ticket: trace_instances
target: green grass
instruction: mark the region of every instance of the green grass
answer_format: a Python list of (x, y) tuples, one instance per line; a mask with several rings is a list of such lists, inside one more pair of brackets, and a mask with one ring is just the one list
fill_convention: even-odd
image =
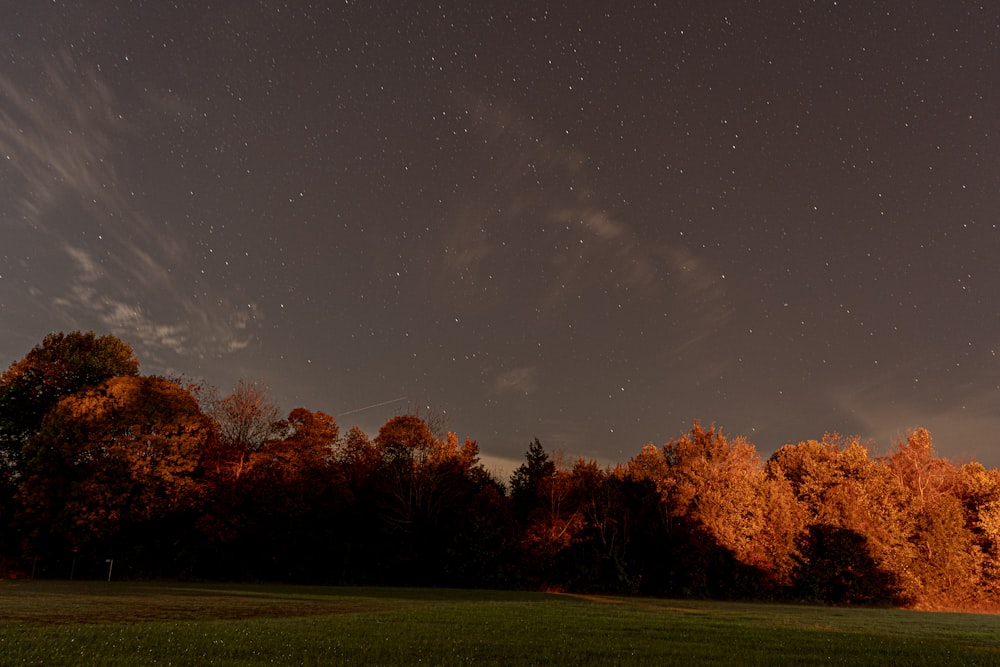
[(384, 665), (505, 665), (834, 664), (983, 665), (1000, 663), (1000, 616), (739, 603), (672, 601), (643, 598), (583, 597), (511, 592), (146, 583), (0, 582), (0, 665), (326, 665), (349, 664)]

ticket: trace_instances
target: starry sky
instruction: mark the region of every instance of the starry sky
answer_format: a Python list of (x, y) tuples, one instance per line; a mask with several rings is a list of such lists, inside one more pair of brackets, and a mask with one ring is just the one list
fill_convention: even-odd
[(0, 366), (19, 360), (50, 331), (90, 330), (117, 335), (133, 345), (146, 373), (187, 376), (228, 390), (240, 378), (264, 380), (284, 412), (302, 405), (373, 433), (388, 417), (413, 408), (447, 417), (448, 428), (478, 441), (486, 463), (516, 465), (535, 436), (548, 449), (612, 464), (688, 431), (694, 419), (749, 438), (764, 457), (779, 446), (835, 432), (871, 439), (873, 453), (884, 453), (911, 428), (928, 427), (942, 456), (1000, 466), (1000, 83), (1000, 4), (986, 2), (684, 1), (651, 3), (330, 1), (2, 2), (0, 11)]

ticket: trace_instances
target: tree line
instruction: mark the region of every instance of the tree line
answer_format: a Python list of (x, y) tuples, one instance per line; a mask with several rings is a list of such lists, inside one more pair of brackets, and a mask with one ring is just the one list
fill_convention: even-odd
[(660, 446), (648, 444), (627, 462), (608, 467), (547, 452), (537, 438), (507, 481), (484, 469), (475, 441), (436, 431), (421, 417), (408, 413), (390, 418), (372, 438), (355, 426), (344, 432), (325, 412), (296, 408), (283, 417), (262, 383), (242, 381), (228, 394), (175, 379), (141, 375), (132, 347), (114, 336), (76, 332), (50, 335), (0, 376), (0, 575), (96, 578), (113, 558), (117, 577), (273, 580), (308, 583), (502, 587), (665, 596), (779, 599), (942, 608), (990, 609), (997, 601), (1000, 570), (1000, 471), (971, 462), (958, 466), (936, 455), (929, 432), (917, 428), (884, 456), (874, 456), (860, 439), (835, 435), (784, 446), (764, 461), (749, 441), (694, 422), (691, 431)]

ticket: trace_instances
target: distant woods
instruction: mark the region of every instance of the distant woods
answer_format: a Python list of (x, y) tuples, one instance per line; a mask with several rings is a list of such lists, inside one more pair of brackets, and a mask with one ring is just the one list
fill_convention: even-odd
[(627, 461), (610, 469), (585, 460), (567, 461), (533, 441), (509, 480), (499, 479), (482, 466), (476, 442), (438, 431), (411, 413), (390, 418), (373, 438), (356, 427), (343, 431), (330, 414), (298, 408), (282, 416), (262, 383), (241, 381), (229, 394), (164, 378), (141, 375), (131, 347), (115, 337), (75, 332), (50, 335), (0, 376), (0, 574), (10, 577), (98, 577), (112, 558), (116, 577), (264, 580), (323, 583), (529, 588), (665, 596), (775, 599), (938, 608), (994, 609), (1000, 582), (1000, 472), (972, 462), (957, 466), (935, 455), (929, 432), (918, 428), (884, 456), (874, 457), (859, 439), (834, 435), (784, 446), (764, 461), (747, 440), (695, 422), (690, 432), (661, 446), (648, 444)]

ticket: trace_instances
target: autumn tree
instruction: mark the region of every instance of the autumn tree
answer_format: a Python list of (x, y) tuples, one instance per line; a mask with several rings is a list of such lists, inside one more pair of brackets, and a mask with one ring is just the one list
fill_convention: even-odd
[(984, 600), (996, 605), (1000, 598), (1000, 469), (987, 469), (979, 462), (970, 462), (960, 467), (957, 483), (957, 496), (961, 502), (966, 525), (970, 532), (981, 558), (979, 577), (979, 589)]
[[(361, 489), (362, 497), (369, 500), (372, 520), (369, 529), (358, 536), (373, 563), (381, 563), (382, 577), (398, 577), (406, 571), (423, 583), (440, 583), (447, 580), (450, 564), (456, 562), (456, 554), (470, 551), (474, 536), (481, 535), (487, 526), (477, 523), (470, 511), (496, 490), (495, 485), (479, 463), (477, 444), (471, 440), (460, 441), (453, 432), (437, 439), (423, 420), (413, 415), (401, 415), (391, 419), (382, 426), (373, 442), (376, 466)], [(368, 456), (364, 445), (356, 452)]]
[(764, 531), (766, 509), (762, 491), (764, 476), (760, 461), (752, 444), (740, 437), (730, 440), (715, 426), (706, 430), (696, 421), (692, 430), (681, 438), (668, 442), (663, 448), (668, 474), (661, 482), (661, 493), (670, 512), (679, 517), (684, 517), (703, 526), (721, 546), (731, 551), (738, 560), (748, 564), (756, 560), (757, 537)]
[(339, 427), (333, 417), (321, 411), (312, 411), (300, 407), (292, 410), (284, 421), (274, 424), (273, 432), (282, 433), (282, 437), (276, 437), (266, 441), (261, 447), (251, 454), (252, 468), (268, 468), (279, 472), (282, 477), (287, 479), (305, 475), (312, 471), (325, 470), (332, 463), (339, 440)]
[(665, 530), (669, 533), (673, 524), (673, 513), (669, 510), (661, 494), (665, 481), (668, 476), (668, 467), (663, 448), (657, 446), (652, 443), (648, 443), (642, 447), (641, 451), (618, 470), (618, 476), (640, 485), (652, 486), (656, 497), (656, 515)]
[(510, 476), (510, 493), (513, 512), (519, 526), (519, 538), (517, 542), (518, 561), (522, 573), (532, 585), (562, 588), (569, 584), (569, 579), (578, 578), (577, 574), (568, 572), (564, 566), (571, 562), (566, 552), (577, 540), (586, 523), (583, 511), (573, 496), (575, 483), (572, 472), (564, 466), (561, 454), (550, 455), (536, 437), (526, 451), (524, 461)]
[[(584, 512), (579, 501), (579, 494), (573, 472), (563, 464), (562, 455), (557, 455), (551, 462), (553, 472), (538, 479), (535, 490), (536, 504), (524, 518), (521, 538), (522, 566), (529, 578), (537, 585), (557, 587), (567, 578), (564, 569), (567, 560), (560, 557), (580, 539), (580, 535), (586, 525)], [(544, 471), (549, 466), (541, 466)]]
[(914, 551), (908, 568), (920, 583), (915, 596), (918, 603), (926, 607), (945, 607), (966, 604), (977, 596), (983, 555), (964, 512), (961, 497), (961, 476), (958, 469), (946, 459), (936, 456), (930, 433), (921, 427), (909, 433), (905, 441), (900, 441), (888, 457), (888, 468), (897, 483), (906, 493), (905, 509), (912, 525), (909, 541)]
[[(903, 508), (905, 494), (885, 465), (871, 458), (867, 447), (856, 437), (846, 438), (837, 434), (826, 434), (821, 441), (810, 440), (782, 447), (774, 453), (767, 463), (768, 477), (789, 486), (801, 509), (804, 526), (790, 554), (797, 562), (796, 571), (799, 578), (809, 575), (811, 583), (793, 582), (800, 591), (804, 586), (815, 594), (818, 570), (807, 563), (826, 544), (863, 544), (863, 549), (841, 550), (841, 555), (854, 552), (860, 560), (870, 559), (880, 575), (871, 578), (895, 588), (883, 592), (880, 599), (912, 599), (916, 585), (908, 566), (914, 555), (909, 539), (911, 522)], [(810, 553), (800, 552), (808, 546)], [(831, 591), (831, 598), (840, 595)], [(859, 563), (858, 569), (868, 566)], [(825, 579), (830, 584), (836, 579)]]
[(365, 432), (357, 426), (353, 426), (341, 436), (334, 452), (334, 463), (343, 480), (344, 490), (349, 498), (349, 506), (344, 514), (337, 557), (330, 563), (337, 573), (339, 582), (352, 583), (366, 580), (365, 571), (378, 557), (378, 546), (381, 528), (379, 516), (374, 507), (379, 497), (376, 480), (381, 463), (381, 453)]
[(22, 449), (39, 428), (45, 415), (60, 399), (114, 377), (138, 375), (139, 364), (130, 345), (111, 335), (97, 336), (94, 332), (75, 332), (49, 334), (21, 360), (11, 365), (0, 377), (0, 465), (15, 475), (19, 474), (22, 461)]
[(468, 440), (460, 444), (455, 434), (449, 432), (443, 440), (434, 437), (425, 421), (411, 414), (390, 419), (379, 431), (374, 443), (380, 452), (382, 470), (388, 483), (384, 491), (391, 502), (387, 518), (399, 527), (421, 521), (436, 520), (443, 505), (447, 503), (451, 486), (478, 464), (478, 447), (474, 441)]
[(569, 540), (564, 540), (567, 549), (558, 554), (556, 567), (561, 579), (575, 589), (619, 593), (636, 593), (643, 575), (632, 560), (635, 544), (633, 534), (635, 526), (643, 520), (642, 506), (643, 489), (621, 476), (621, 466), (613, 470), (600, 466), (593, 460), (578, 459), (569, 471), (568, 479), (557, 471), (553, 481), (563, 477), (568, 487), (569, 494), (563, 510), (564, 516), (576, 517), (576, 522)]
[(786, 590), (793, 584), (797, 562), (799, 538), (809, 523), (807, 511), (804, 506), (795, 496), (792, 485), (781, 476), (773, 476), (765, 468), (765, 478), (762, 484), (763, 503), (766, 509), (764, 526), (755, 541), (755, 548), (749, 562), (768, 574), (767, 586), (776, 591)]
[(205, 410), (215, 424), (216, 438), (209, 459), (210, 471), (221, 480), (238, 480), (250, 466), (252, 456), (263, 449), (267, 442), (280, 434), (283, 426), (278, 405), (270, 398), (268, 386), (259, 380), (253, 382), (241, 379), (229, 395), (221, 398), (215, 389), (201, 390), (200, 397)]
[(407, 531), (414, 523), (430, 516), (438, 499), (433, 472), (424, 468), (433, 455), (437, 442), (426, 422), (413, 415), (402, 415), (390, 419), (379, 430), (374, 442), (380, 453), (380, 471), (382, 478), (382, 497), (385, 503), (384, 518), (398, 530)]
[[(573, 501), (584, 519), (585, 525), (583, 536), (591, 546), (591, 550), (595, 557), (592, 561), (595, 566), (588, 568), (595, 571), (596, 578), (601, 579), (601, 564), (620, 561), (620, 548), (625, 539), (622, 533), (625, 527), (621, 514), (622, 510), (622, 502), (617, 478), (613, 476), (609, 470), (600, 466), (593, 460), (577, 459), (571, 471), (573, 482)], [(625, 576), (620, 572), (616, 572), (613, 577)], [(615, 563), (620, 567), (622, 563)]]
[(197, 507), (201, 456), (212, 433), (211, 425), (189, 390), (160, 377), (114, 377), (97, 386), (62, 398), (46, 415), (37, 434), (30, 438), (25, 448), (25, 474), (18, 494), (32, 542), (37, 549), (92, 549), (99, 546), (109, 550), (128, 542), (131, 548), (159, 539), (156, 531), (144, 532), (144, 527), (160, 524)]
[(872, 555), (867, 537), (857, 531), (829, 524), (816, 523), (810, 525), (800, 538), (796, 556), (795, 593), (801, 598), (838, 604), (906, 604), (910, 600), (902, 593), (895, 574), (882, 568)]
[(908, 434), (905, 441), (900, 440), (888, 458), (889, 468), (900, 485), (906, 489), (918, 506), (952, 493), (957, 482), (957, 471), (953, 465), (945, 459), (936, 456), (931, 436), (927, 429), (919, 428)]
[(767, 463), (767, 473), (772, 478), (779, 478), (785, 480), (798, 501), (804, 504), (808, 511), (809, 518), (814, 521), (822, 514), (826, 495), (830, 488), (844, 481), (845, 477), (838, 464), (841, 451), (840, 437), (835, 434), (826, 434), (822, 441), (811, 440), (783, 446), (773, 453)]
[[(828, 563), (816, 549), (848, 534), (859, 536), (843, 543), (864, 544), (864, 549), (856, 553), (861, 569), (868, 558), (881, 575), (868, 577), (895, 588), (883, 592), (882, 598), (926, 606), (942, 606), (972, 599), (976, 594), (983, 562), (982, 542), (977, 541), (976, 523), (970, 511), (972, 503), (963, 502), (960, 491), (962, 476), (952, 464), (935, 456), (929, 432), (917, 428), (886, 457), (874, 460), (857, 440), (828, 434), (821, 442), (809, 441), (780, 448), (768, 462), (769, 477), (785, 480), (805, 510), (809, 521), (809, 538), (800, 540), (798, 546), (809, 545), (809, 553), (795, 554), (803, 559), (797, 570), (801, 576), (808, 576), (814, 589), (819, 569), (805, 561), (818, 557), (821, 563)], [(824, 579), (832, 585), (835, 579)]]
[[(251, 454), (242, 474), (229, 482), (232, 492), (223, 498), (215, 497), (214, 509), (224, 514), (215, 518), (215, 525), (223, 530), (220, 548), (228, 561), (239, 563), (241, 576), (302, 581), (313, 580), (326, 571), (341, 538), (339, 520), (351, 497), (334, 457), (339, 440), (339, 428), (332, 415), (299, 407), (294, 409), (275, 429), (278, 433)], [(203, 519), (202, 528), (210, 529), (210, 524)]]
[(323, 496), (333, 489), (341, 490), (342, 480), (338, 470), (334, 466), (334, 457), (339, 438), (339, 428), (332, 416), (320, 411), (311, 411), (302, 407), (291, 410), (287, 419), (274, 427), (282, 434), (269, 440), (251, 454), (246, 478), (248, 493), (261, 508), (260, 512), (286, 516), (310, 512)]
[(359, 493), (375, 470), (381, 465), (381, 453), (365, 432), (357, 426), (353, 426), (340, 438), (334, 454), (335, 461), (345, 476), (345, 480), (352, 492)]
[(654, 484), (659, 496), (659, 512), (664, 531), (659, 548), (669, 559), (662, 572), (653, 575), (658, 590), (648, 591), (662, 594), (742, 596), (756, 593), (770, 577), (761, 568), (769, 559), (762, 551), (767, 542), (761, 538), (767, 533), (765, 477), (754, 447), (743, 438), (727, 439), (715, 425), (706, 430), (696, 421), (691, 431), (680, 438), (667, 442), (662, 448), (649, 444), (626, 465), (626, 477), (637, 482), (647, 481)]

